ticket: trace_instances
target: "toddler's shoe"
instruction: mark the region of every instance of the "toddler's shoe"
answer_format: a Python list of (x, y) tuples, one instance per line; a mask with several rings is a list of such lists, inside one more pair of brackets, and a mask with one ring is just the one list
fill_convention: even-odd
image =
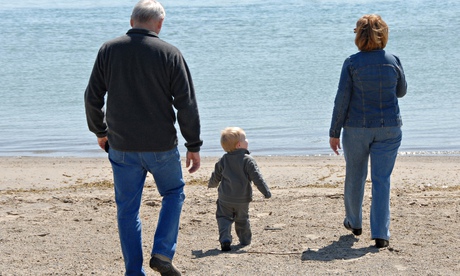
[(223, 252), (230, 251), (231, 251), (231, 243), (229, 242), (222, 242), (221, 245), (221, 249)]

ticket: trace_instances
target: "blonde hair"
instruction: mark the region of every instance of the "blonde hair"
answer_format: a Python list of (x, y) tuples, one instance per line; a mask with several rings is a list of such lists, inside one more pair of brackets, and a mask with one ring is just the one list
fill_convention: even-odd
[(356, 25), (355, 34), (356, 32), (355, 43), (360, 51), (370, 51), (380, 49), (384, 49), (388, 41), (389, 31), (388, 25), (382, 19), (379, 15), (375, 14), (363, 15), (357, 22)]
[(246, 134), (243, 129), (242, 129), (238, 127), (228, 127), (221, 131), (221, 138), (220, 140), (222, 148), (227, 152), (231, 152), (237, 149), (237, 143), (245, 141), (246, 137)]

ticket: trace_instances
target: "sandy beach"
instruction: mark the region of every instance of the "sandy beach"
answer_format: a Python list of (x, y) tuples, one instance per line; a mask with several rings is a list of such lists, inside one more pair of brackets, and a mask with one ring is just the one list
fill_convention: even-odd
[[(342, 156), (294, 157), (255, 157), (274, 197), (267, 200), (254, 188), (254, 200), (249, 207), (254, 241), (244, 248), (235, 243), (229, 253), (220, 252), (215, 214), (216, 191), (205, 186), (218, 158), (203, 158), (200, 170), (193, 174), (184, 173), (187, 197), (182, 214), (178, 246), (174, 262), (183, 275), (458, 275), (460, 268), (460, 156), (399, 156), (392, 178), (392, 210), (390, 247), (377, 250), (369, 235), (370, 182), (368, 183), (364, 202), (363, 235), (355, 237), (343, 227), (343, 184), (345, 164)], [(0, 275), (123, 275), (123, 266), (115, 219), (116, 213), (110, 164), (106, 158), (62, 158), (0, 157)], [(144, 261), (147, 275), (156, 275), (147, 265), (161, 199), (157, 192), (152, 176), (148, 176), (140, 214), (143, 222)]]

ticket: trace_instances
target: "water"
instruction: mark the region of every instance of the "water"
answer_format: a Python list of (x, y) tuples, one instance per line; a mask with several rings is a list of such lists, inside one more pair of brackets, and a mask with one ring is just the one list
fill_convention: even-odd
[[(227, 126), (239, 126), (245, 128), (253, 155), (327, 155), (332, 153), (328, 144), (328, 130), (341, 67), (345, 57), (356, 52), (353, 29), (358, 18), (365, 13), (379, 13), (390, 26), (390, 39), (386, 49), (401, 58), (408, 82), (408, 95), (399, 101), (404, 123), (401, 153), (442, 154), (460, 154), (460, 141), (455, 134), (460, 116), (460, 97), (456, 94), (460, 56), (457, 45), (460, 5), (456, 0), (439, 1), (415, 0), (378, 2), (365, 0), (345, 1), (306, 1), (297, 0), (275, 1), (248, 0), (234, 1), (203, 0), (197, 1), (163, 0), (167, 15), (160, 37), (178, 47), (182, 52), (190, 67), (196, 89), (202, 124), (203, 156), (218, 156), (222, 154), (219, 142), (220, 130)], [(108, 0), (96, 1), (35, 0), (15, 1), (0, 0), (0, 22), (2, 26), (0, 39), (0, 156), (104, 156), (104, 152), (98, 149), (95, 136), (87, 130), (83, 104), (83, 95), (98, 49), (104, 41), (123, 34), (129, 29), (129, 17), (135, 1)], [(184, 153), (183, 141), (180, 137), (180, 149)]]

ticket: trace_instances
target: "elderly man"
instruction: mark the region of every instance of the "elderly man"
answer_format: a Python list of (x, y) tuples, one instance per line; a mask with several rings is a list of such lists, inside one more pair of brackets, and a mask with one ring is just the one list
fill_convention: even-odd
[[(186, 166), (191, 174), (200, 168), (200, 158), (199, 151), (202, 144), (200, 137), (200, 123), (194, 88), (188, 67), (180, 51), (158, 37), (165, 17), (165, 10), (159, 2), (150, 0), (141, 0), (134, 7), (130, 21), (132, 28), (124, 35), (104, 43), (99, 50), (85, 93), (85, 104), (88, 127), (97, 137), (99, 146), (107, 151), (113, 169), (115, 196), (117, 207), (117, 217), (120, 241), (127, 275), (144, 275), (140, 217), (139, 211), (146, 175), (149, 171), (153, 175), (158, 191), (162, 197), (162, 205), (160, 211), (151, 254), (150, 267), (164, 275), (178, 275), (182, 274), (171, 264), (175, 253), (179, 228), (179, 221), (185, 196), (183, 191), (184, 183), (179, 152), (177, 147), (178, 141), (175, 127), (176, 115), (174, 107), (177, 111), (177, 120), (187, 149), (186, 158)], [(107, 103), (104, 102), (107, 93)]]

